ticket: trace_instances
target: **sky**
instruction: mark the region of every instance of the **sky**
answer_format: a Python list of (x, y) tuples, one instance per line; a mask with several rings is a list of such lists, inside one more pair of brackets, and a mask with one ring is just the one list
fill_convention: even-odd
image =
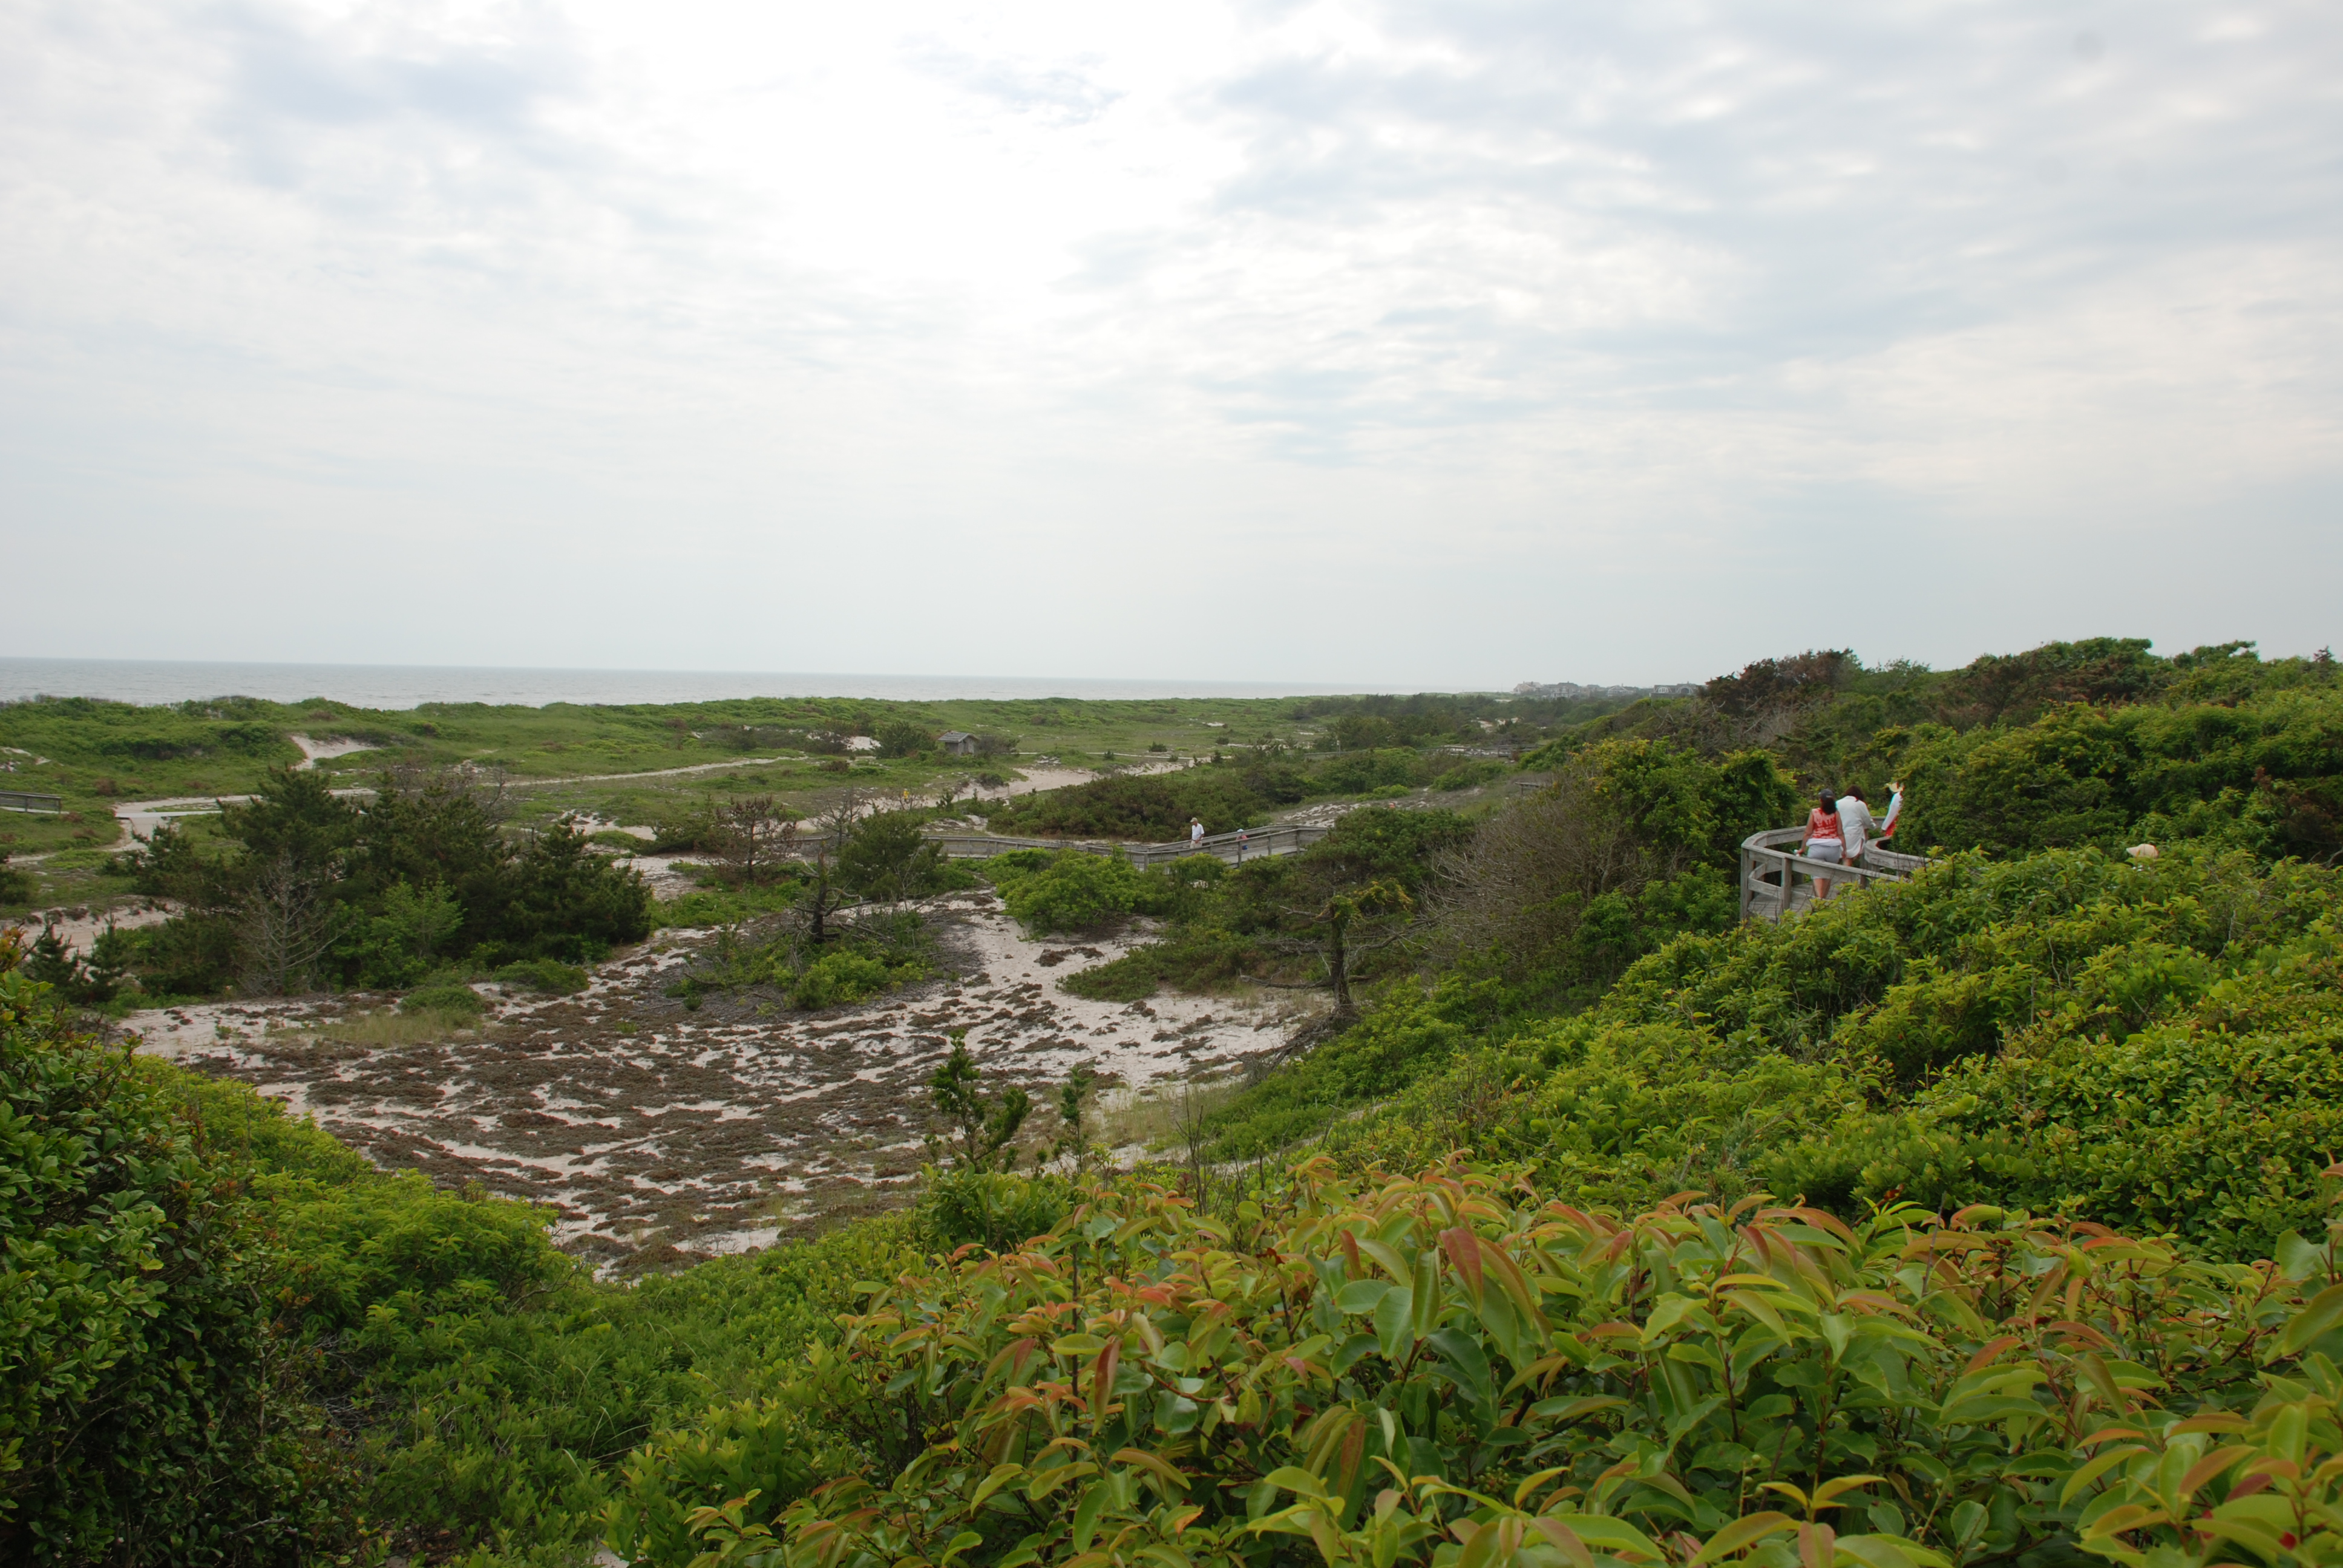
[(2343, 637), (2343, 5), (2041, 0), (1559, 3), (914, 4), (0, 0), (0, 655), (1358, 682), (1387, 690), (1702, 679), (1758, 658), (1823, 646), (1946, 667), (2057, 637), (2150, 636), (2164, 652), (2239, 637), (2295, 655)]

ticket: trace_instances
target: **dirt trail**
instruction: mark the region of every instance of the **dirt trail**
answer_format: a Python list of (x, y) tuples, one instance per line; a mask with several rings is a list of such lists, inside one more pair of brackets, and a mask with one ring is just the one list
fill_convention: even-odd
[(944, 1029), (970, 1026), (969, 1045), (989, 1074), (1045, 1094), (1081, 1062), (1127, 1090), (1183, 1075), (1223, 1073), (1282, 1042), (1282, 1019), (1266, 1009), (1188, 997), (1119, 1005), (1060, 993), (1057, 979), (1127, 950), (1144, 931), (1076, 945), (1024, 940), (988, 890), (940, 900), (930, 909), (946, 976), (857, 1008), (802, 1014), (762, 998), (709, 997), (697, 1012), (661, 994), (713, 932), (673, 932), (603, 967), (586, 993), (560, 1000), (509, 996), (486, 986), (494, 1014), (483, 1030), (400, 1041), (398, 1026), (357, 1019), (367, 1000), (216, 1003), (136, 1015), (126, 1023), (148, 1051), (246, 1081), (304, 1112), (387, 1169), (417, 1169), (445, 1183), (478, 1179), (497, 1192), (553, 1205), (562, 1243), (609, 1270), (760, 1246), (794, 1229), (904, 1201), (921, 1159), (929, 1076), (948, 1048)]

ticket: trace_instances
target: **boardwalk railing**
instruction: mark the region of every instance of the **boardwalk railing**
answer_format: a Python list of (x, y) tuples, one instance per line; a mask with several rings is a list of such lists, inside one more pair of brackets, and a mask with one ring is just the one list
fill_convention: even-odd
[(1815, 880), (1825, 880), (1836, 889), (1904, 880), (1910, 873), (1927, 863), (1925, 858), (1899, 853), (1873, 842), (1855, 866), (1813, 859), (1797, 852), (1805, 839), (1803, 827), (1765, 830), (1752, 835), (1742, 842), (1740, 919), (1778, 920), (1812, 903)]
[(1212, 835), (1194, 841), (1180, 840), (1168, 843), (1121, 846), (1123, 852), (1132, 864), (1142, 869), (1170, 862), (1197, 853), (1211, 854), (1232, 863), (1264, 857), (1294, 853), (1323, 839), (1332, 830), (1330, 826), (1290, 824)]
[(939, 845), (949, 859), (987, 859), (1021, 849), (1041, 849), (1044, 850), (1076, 849), (1101, 855), (1117, 854), (1119, 847), (1110, 842), (1096, 840), (1078, 840), (930, 833), (925, 836), (930, 842)]
[(0, 790), (0, 809), (31, 813), (62, 814), (64, 807), (62, 797), (56, 795)]
[(1282, 825), (1207, 836), (1192, 843), (1188, 840), (1147, 844), (930, 833), (928, 839), (940, 846), (947, 857), (955, 859), (989, 858), (1018, 849), (1071, 849), (1108, 856), (1121, 856), (1140, 869), (1171, 862), (1195, 853), (1211, 854), (1231, 864), (1263, 857), (1293, 853), (1324, 838), (1331, 829), (1321, 825)]

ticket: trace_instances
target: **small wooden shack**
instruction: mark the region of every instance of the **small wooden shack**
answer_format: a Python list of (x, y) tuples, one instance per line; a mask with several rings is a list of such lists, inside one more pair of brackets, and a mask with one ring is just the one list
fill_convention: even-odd
[(971, 733), (949, 729), (938, 738), (938, 747), (946, 754), (957, 756), (973, 756), (977, 754), (977, 738)]

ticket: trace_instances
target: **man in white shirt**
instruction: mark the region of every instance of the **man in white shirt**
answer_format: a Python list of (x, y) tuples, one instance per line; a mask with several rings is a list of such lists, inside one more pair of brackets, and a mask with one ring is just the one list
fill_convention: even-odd
[(1190, 835), (1192, 849), (1200, 847), (1202, 839), (1205, 836), (1205, 831), (1200, 819), (1192, 818)]
[(1893, 796), (1884, 825), (1873, 817), (1861, 790), (1854, 788), (1836, 802), (1845, 864), (1858, 864), (1871, 839), (1883, 839), (1892, 832), (1902, 806), (1901, 783), (1890, 782)]

